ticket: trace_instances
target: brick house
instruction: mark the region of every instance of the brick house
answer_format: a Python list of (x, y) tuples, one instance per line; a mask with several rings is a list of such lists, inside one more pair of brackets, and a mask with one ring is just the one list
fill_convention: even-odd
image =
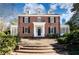
[(60, 34), (60, 15), (52, 15), (48, 14), (44, 15), (38, 14), (40, 15), (36, 14), (38, 15), (22, 14), (24, 15), (19, 15), (18, 18), (18, 33), (19, 37), (23, 38), (26, 37), (47, 37), (48, 34)]

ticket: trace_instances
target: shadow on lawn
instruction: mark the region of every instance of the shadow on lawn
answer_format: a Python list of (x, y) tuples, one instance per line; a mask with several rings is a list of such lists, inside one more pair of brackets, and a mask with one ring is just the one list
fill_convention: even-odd
[(65, 48), (61, 45), (57, 43), (53, 44), (51, 44), (54, 48), (52, 49), (56, 51), (56, 53), (63, 55), (68, 55), (68, 54)]

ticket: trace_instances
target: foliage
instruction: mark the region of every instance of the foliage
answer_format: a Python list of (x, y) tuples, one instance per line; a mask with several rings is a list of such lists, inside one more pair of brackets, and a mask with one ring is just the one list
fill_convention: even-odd
[(71, 27), (70, 28), (71, 31), (79, 29), (79, 13), (75, 13), (75, 15), (74, 13), (70, 20), (65, 24), (67, 24)]
[(75, 3), (74, 2), (73, 7), (71, 10), (72, 12), (76, 11), (75, 12), (71, 18), (67, 23), (70, 27), (70, 29), (71, 31), (79, 29), (79, 3)]
[(4, 27), (4, 22), (2, 20), (4, 19), (0, 19), (0, 31), (3, 31)]
[(16, 38), (12, 36), (8, 35), (4, 34), (6, 33), (0, 32), (0, 54), (3, 55), (1, 54), (6, 55), (4, 54), (9, 54), (15, 49), (16, 45)]
[(79, 3), (74, 3), (73, 6), (74, 8), (71, 9), (72, 13), (74, 11), (78, 12), (79, 10)]
[(79, 30), (76, 30), (72, 32), (68, 35), (67, 34), (66, 40), (67, 38), (67, 44), (75, 44), (79, 43)]
[(8, 29), (3, 32), (7, 35), (10, 34), (10, 29)]
[[(63, 46), (65, 46), (69, 53), (70, 54), (74, 54), (75, 53), (76, 54), (75, 50), (76, 51), (79, 51), (79, 30), (75, 30), (73, 31), (67, 35), (66, 34), (65, 38), (61, 38), (57, 39), (58, 42), (62, 44), (66, 44)], [(77, 55), (78, 54), (79, 54), (78, 52)], [(75, 48), (75, 49), (74, 50), (74, 48)]]
[(65, 37), (59, 37), (61, 38), (57, 38), (58, 43), (61, 44), (66, 44), (66, 42)]
[(67, 37), (69, 33), (64, 33), (63, 37)]
[(0, 37), (5, 36), (7, 35), (3, 32), (0, 32)]
[(18, 20), (17, 19), (13, 19), (10, 23), (13, 25), (14, 25), (18, 24)]

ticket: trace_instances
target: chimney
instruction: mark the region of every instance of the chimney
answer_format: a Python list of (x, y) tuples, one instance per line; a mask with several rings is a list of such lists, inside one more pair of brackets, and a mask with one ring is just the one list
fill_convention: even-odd
[(53, 14), (54, 11), (51, 7), (48, 11), (48, 14)]
[(25, 13), (26, 14), (30, 14), (30, 7), (27, 7)]

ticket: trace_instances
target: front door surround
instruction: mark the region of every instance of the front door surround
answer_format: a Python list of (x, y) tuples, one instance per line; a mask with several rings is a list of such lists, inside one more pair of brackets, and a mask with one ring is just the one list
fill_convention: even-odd
[(34, 31), (33, 34), (34, 32), (34, 37), (45, 37), (45, 22), (33, 22), (34, 26)]

